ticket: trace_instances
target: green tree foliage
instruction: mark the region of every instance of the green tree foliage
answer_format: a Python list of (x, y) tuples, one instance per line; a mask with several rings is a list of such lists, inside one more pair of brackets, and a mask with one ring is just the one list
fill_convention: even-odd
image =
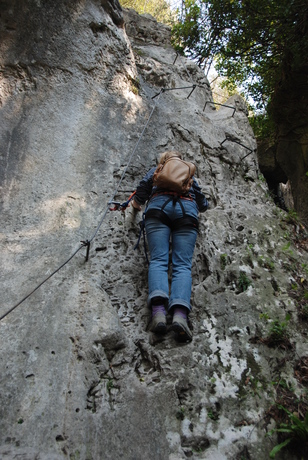
[(131, 8), (141, 14), (149, 13), (156, 19), (160, 22), (169, 25), (173, 25), (175, 21), (176, 17), (176, 13), (171, 9), (169, 3), (164, 0), (120, 0), (121, 6), (125, 8)]
[(178, 50), (184, 52), (198, 63), (201, 67), (209, 64), (214, 57), (216, 61), (216, 68), (221, 75), (226, 77), (227, 85), (242, 87), (247, 95), (251, 96), (259, 108), (266, 107), (285, 72), (295, 73), (302, 70), (308, 63), (308, 4), (306, 0), (183, 0), (183, 13), (178, 23), (174, 26), (174, 43)]
[(259, 141), (266, 140), (268, 141), (268, 143), (274, 142), (274, 138), (275, 126), (271, 116), (270, 117), (266, 111), (262, 113), (254, 113), (249, 116), (249, 121), (252, 128), (256, 137)]

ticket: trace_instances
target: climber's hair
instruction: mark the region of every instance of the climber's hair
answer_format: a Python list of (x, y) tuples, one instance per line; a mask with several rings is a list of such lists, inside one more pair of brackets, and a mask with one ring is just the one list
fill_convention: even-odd
[(180, 152), (176, 151), (166, 151), (162, 153), (159, 158), (158, 164), (162, 164), (169, 158), (173, 156), (176, 156), (182, 159), (182, 156)]

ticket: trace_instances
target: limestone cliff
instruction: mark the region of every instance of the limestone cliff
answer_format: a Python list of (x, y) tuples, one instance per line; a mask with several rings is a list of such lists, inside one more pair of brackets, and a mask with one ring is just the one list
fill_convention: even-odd
[[(1, 152), (1, 317), (71, 256), (102, 224), (92, 242), (87, 263), (84, 247), (60, 270), (0, 322), (1, 344), (1, 380), (0, 457), (4, 459), (42, 460), (61, 459), (81, 460), (134, 459), (266, 459), (278, 438), (265, 436), (280, 415), (274, 402), (298, 399), (301, 413), (307, 408), (305, 397), (306, 376), (302, 372), (308, 356), (305, 298), (308, 288), (308, 258), (300, 232), (274, 204), (258, 167), (255, 140), (247, 119), (247, 110), (240, 97), (232, 97), (224, 107), (215, 108), (207, 79), (194, 63), (176, 55), (170, 44), (170, 30), (149, 16), (142, 17), (130, 10), (123, 14), (117, 1), (2, 0), (0, 23), (1, 74), (0, 144)], [(197, 178), (210, 202), (210, 209), (202, 216), (193, 265), (192, 326), (194, 338), (191, 344), (178, 345), (171, 333), (160, 339), (147, 331), (147, 267), (142, 248), (135, 250), (141, 216), (128, 208), (125, 213), (108, 211), (108, 202), (117, 190), (116, 199), (124, 202), (161, 151), (176, 147), (197, 164)], [(288, 333), (273, 337), (271, 327), (277, 324)], [(279, 458), (297, 458), (291, 450)]]

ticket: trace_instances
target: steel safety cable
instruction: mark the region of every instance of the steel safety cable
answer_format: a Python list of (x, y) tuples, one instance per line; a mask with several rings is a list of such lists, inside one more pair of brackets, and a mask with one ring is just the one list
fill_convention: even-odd
[(26, 300), (37, 290), (46, 282), (59, 271), (80, 251), (84, 245), (81, 245), (68, 259), (46, 278), (37, 286), (27, 295), (21, 300), (16, 304), (0, 317), (0, 321), (4, 318), (10, 313), (14, 310), (22, 303)]
[(163, 91), (161, 91), (153, 107), (146, 123), (131, 154), (129, 158), (128, 162), (123, 172), (116, 188), (111, 198), (108, 202), (107, 206), (99, 223), (95, 231), (89, 240), (81, 241), (82, 244), (78, 247), (70, 257), (56, 269), (37, 286), (28, 294), (21, 300), (2, 315), (0, 317), (0, 321), (13, 311), (33, 294), (46, 282), (64, 267), (67, 263), (71, 261), (75, 256), (82, 248), (87, 247), (86, 261), (88, 260), (90, 244), (94, 239), (98, 232), (106, 216), (109, 209), (109, 204), (114, 198), (117, 194), (122, 183), (129, 166), (133, 158), (141, 140), (145, 131), (147, 128), (157, 105), (160, 97)]
[(127, 171), (134, 156), (144, 133), (148, 126), (155, 110), (163, 90), (161, 90), (159, 94), (156, 96), (158, 96), (150, 114), (146, 123), (130, 156), (125, 168), (122, 174), (117, 186), (114, 191), (109, 201), (102, 217), (95, 231), (91, 237), (87, 242), (91, 243), (97, 234), (99, 229), (100, 228), (109, 209), (109, 203), (114, 200), (115, 197), (118, 193), (120, 187), (123, 181)]

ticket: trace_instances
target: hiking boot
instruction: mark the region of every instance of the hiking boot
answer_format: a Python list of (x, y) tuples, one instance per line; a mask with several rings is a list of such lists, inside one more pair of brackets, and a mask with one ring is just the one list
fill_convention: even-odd
[(192, 341), (192, 332), (191, 332), (187, 323), (187, 320), (181, 316), (175, 314), (173, 318), (173, 320), (171, 328), (175, 333), (175, 337), (177, 341), (182, 342), (188, 342)]
[(162, 313), (156, 313), (152, 318), (149, 328), (150, 331), (155, 333), (158, 334), (164, 334), (167, 332), (166, 319), (166, 315)]

